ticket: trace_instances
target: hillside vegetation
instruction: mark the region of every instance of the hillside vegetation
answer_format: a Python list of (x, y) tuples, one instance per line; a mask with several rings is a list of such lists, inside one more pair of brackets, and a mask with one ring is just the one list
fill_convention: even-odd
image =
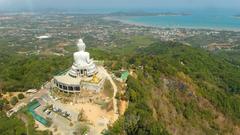
[(4, 91), (24, 91), (28, 89), (35, 88), (40, 88), (41, 85), (45, 82), (51, 79), (53, 75), (59, 73), (62, 69), (62, 71), (66, 69), (70, 63), (70, 61), (68, 57), (59, 57), (55, 56), (47, 57), (32, 56), (30, 57), (19, 55), (15, 55), (4, 58), (1, 62), (0, 67), (0, 88)]
[(189, 134), (240, 134), (239, 126), (240, 128), (240, 99), (239, 95), (240, 89), (240, 71), (239, 66), (231, 63), (228, 60), (200, 49), (195, 48), (177, 43), (167, 42), (162, 43), (157, 43), (153, 44), (148, 47), (142, 48), (137, 50), (138, 54), (133, 56), (128, 59), (129, 65), (128, 67), (135, 70), (134, 77), (129, 77), (127, 83), (128, 85), (126, 94), (124, 95), (129, 101), (129, 107), (123, 117), (110, 128), (109, 134)]
[[(94, 59), (106, 60), (105, 67), (112, 71), (118, 71), (121, 69), (130, 69), (134, 71), (127, 81), (127, 86), (126, 93), (120, 97), (129, 101), (129, 105), (124, 115), (112, 126), (104, 134), (116, 135), (119, 134), (126, 134), (130, 135), (135, 134), (143, 135), (192, 134), (197, 135), (208, 134), (212, 135), (219, 134), (240, 134), (240, 73), (239, 52), (220, 52), (213, 53), (197, 48), (173, 42), (160, 42), (152, 43), (157, 40), (141, 40), (141, 44), (138, 43), (140, 37), (136, 37), (125, 42), (121, 41), (122, 46), (116, 45), (111, 45), (108, 49), (88, 48)], [(28, 56), (17, 54), (12, 55), (5, 49), (0, 54), (0, 90), (5, 91), (24, 91), (31, 88), (38, 88), (46, 81), (50, 79), (55, 75), (67, 69), (72, 63), (72, 55), (62, 56), (48, 56), (36, 55)], [(18, 120), (14, 127), (21, 133), (25, 131), (20, 128), (25, 126), (22, 121)], [(12, 119), (8, 119), (5, 116), (1, 119), (6, 119), (12, 124)], [(69, 50), (74, 51), (75, 49), (73, 45)]]

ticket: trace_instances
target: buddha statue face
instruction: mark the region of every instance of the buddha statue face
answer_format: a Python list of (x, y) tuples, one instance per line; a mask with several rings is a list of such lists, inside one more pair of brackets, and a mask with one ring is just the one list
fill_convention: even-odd
[(82, 39), (79, 39), (77, 44), (79, 51), (85, 51), (85, 44)]

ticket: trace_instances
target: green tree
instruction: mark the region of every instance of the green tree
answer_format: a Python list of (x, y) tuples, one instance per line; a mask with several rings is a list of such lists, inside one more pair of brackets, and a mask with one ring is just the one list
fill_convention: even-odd
[(5, 104), (4, 100), (0, 99), (0, 111), (2, 111), (5, 105)]
[(21, 93), (19, 94), (18, 95), (18, 99), (20, 99), (20, 100), (26, 97)]
[(18, 102), (18, 100), (16, 96), (12, 97), (10, 101), (11, 105), (16, 105)]

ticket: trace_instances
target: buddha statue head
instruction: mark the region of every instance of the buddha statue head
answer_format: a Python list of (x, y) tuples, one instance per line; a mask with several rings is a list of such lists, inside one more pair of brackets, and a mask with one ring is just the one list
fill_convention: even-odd
[(85, 51), (85, 46), (86, 48), (85, 44), (82, 39), (79, 39), (77, 45), (77, 46), (80, 52), (81, 51)]

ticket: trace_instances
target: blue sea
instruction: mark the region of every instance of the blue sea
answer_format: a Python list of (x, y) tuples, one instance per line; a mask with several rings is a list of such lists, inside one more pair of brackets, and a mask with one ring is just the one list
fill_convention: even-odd
[[(240, 31), (240, 17), (236, 17), (236, 15), (240, 15), (240, 11), (222, 10), (200, 10), (196, 11), (191, 11), (179, 12), (175, 11), (171, 13), (187, 13), (191, 15), (184, 16), (178, 15), (180, 16), (144, 16), (126, 17), (122, 17), (116, 18), (119, 20), (126, 23), (138, 24), (142, 25), (151, 26), (155, 26), (165, 28), (187, 28), (208, 29), (229, 30), (231, 30)], [(156, 12), (163, 13), (165, 12), (158, 11)]]

